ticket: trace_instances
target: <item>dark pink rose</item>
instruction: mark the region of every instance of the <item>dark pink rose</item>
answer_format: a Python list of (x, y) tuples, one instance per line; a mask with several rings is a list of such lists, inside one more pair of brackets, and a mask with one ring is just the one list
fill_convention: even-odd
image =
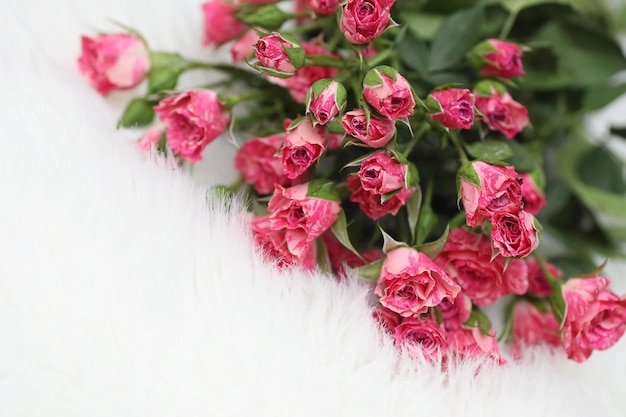
[(302, 120), (295, 128), (287, 131), (280, 153), (285, 172), (288, 178), (294, 179), (300, 176), (321, 157), (328, 143), (328, 135), (325, 129), (319, 126), (314, 127), (311, 121), (307, 118)]
[(238, 150), (234, 160), (235, 168), (239, 171), (246, 182), (252, 185), (259, 194), (269, 194), (273, 192), (275, 184), (288, 185), (290, 182), (285, 173), (282, 161), (277, 152), (283, 142), (284, 134), (277, 134), (268, 137), (260, 138), (255, 138), (244, 143)]
[(148, 52), (143, 42), (136, 37), (128, 34), (106, 34), (93, 37), (81, 36), (81, 43), (82, 48), (78, 63), (80, 72), (100, 94), (104, 95), (116, 90), (125, 90), (137, 86), (144, 78), (150, 67), (150, 62)]
[(362, 188), (371, 193), (382, 195), (401, 189), (405, 186), (407, 171), (407, 165), (402, 163), (395, 159), (391, 153), (386, 151), (378, 151), (364, 159), (358, 172)]
[(499, 346), (493, 330), (487, 335), (482, 332), (477, 326), (472, 328), (459, 328), (452, 330), (448, 330), (447, 339), (449, 346), (449, 350), (457, 357), (462, 360), (469, 359), (480, 359), (487, 358), (492, 359), (502, 364), (506, 362), (500, 356)]
[(373, 148), (382, 148), (394, 137), (396, 130), (394, 121), (392, 119), (380, 118), (373, 116), (369, 117), (369, 125), (364, 109), (357, 109), (345, 113), (341, 120), (341, 123), (347, 134), (359, 140), (365, 144)]
[(529, 213), (523, 210), (516, 213), (497, 213), (493, 215), (491, 219), (492, 225), (491, 235), (494, 247), (497, 248), (501, 255), (505, 257), (525, 257), (532, 253), (537, 247), (539, 242), (538, 235), (538, 230), (535, 224), (535, 218)]
[(461, 177), (461, 198), (466, 214), (466, 221), (469, 226), (474, 227), (482, 225), (485, 220), (489, 220), (496, 213), (516, 213), (522, 208), (522, 201), (521, 179), (513, 167), (492, 165), (481, 161), (474, 161), (472, 166), (479, 180), (479, 185), (473, 183), (466, 178)]
[(321, 235), (327, 250), (330, 263), (332, 270), (340, 276), (344, 275), (346, 271), (344, 267), (354, 268), (359, 267), (382, 258), (384, 256), (381, 250), (373, 248), (368, 250), (359, 257), (339, 242), (332, 232), (328, 231)]
[[(383, 67), (377, 67), (369, 71), (370, 76), (365, 75), (367, 84), (364, 84), (363, 94), (366, 101), (380, 114), (390, 119), (407, 117), (413, 114), (415, 105), (416, 105), (411, 87), (406, 79), (401, 75), (392, 69), (388, 71)], [(383, 72), (393, 72), (394, 77)]]
[[(539, 297), (549, 297), (552, 293), (552, 289), (545, 275), (534, 257), (530, 257), (526, 259), (527, 267), (528, 265), (529, 293), (530, 293)], [(545, 265), (549, 273), (556, 279), (560, 279), (562, 273), (557, 267), (547, 262)]]
[(189, 90), (163, 99), (154, 109), (156, 113), (166, 126), (168, 144), (175, 154), (192, 162), (198, 162), (202, 157), (202, 153), (205, 147), (224, 132), (230, 121), (230, 114), (222, 105), (216, 93), (209, 90)]
[(253, 55), (255, 50), (254, 47), (260, 38), (254, 30), (249, 30), (231, 46), (230, 52), (233, 63), (245, 62), (245, 60)]
[(391, 19), (390, 12), (395, 0), (348, 0), (343, 6), (343, 12), (341, 18), (341, 29), (348, 41), (354, 44), (365, 44), (372, 41), (382, 34), (387, 27)]
[(204, 46), (210, 45), (219, 46), (226, 42), (234, 39), (246, 32), (247, 26), (244, 22), (240, 21), (234, 16), (237, 9), (232, 3), (226, 0), (209, 0), (202, 4), (204, 23)]
[(471, 298), (473, 303), (480, 306), (491, 304), (504, 295), (513, 294), (525, 294), (528, 289), (527, 264), (522, 260), (514, 259), (508, 260), (508, 266), (503, 257), (497, 254), (493, 256), (493, 249), (489, 237), (483, 234), (473, 233), (463, 228), (451, 230), (444, 248), (434, 260), (450, 277), (461, 286), (462, 291)]
[(562, 288), (565, 301), (567, 305), (567, 312), (563, 329), (563, 344), (569, 358), (577, 362), (584, 362), (591, 354), (593, 350), (605, 350), (614, 345), (623, 335), (626, 329), (626, 296), (619, 296), (607, 289), (610, 281), (606, 278), (598, 276), (587, 278), (575, 278), (567, 280)]
[(270, 213), (270, 223), (273, 229), (278, 230), (285, 229), (285, 240), (290, 253), (301, 259), (305, 257), (316, 238), (322, 235), (337, 220), (340, 209), (340, 205), (338, 201), (320, 199), (307, 196), (308, 182), (288, 188), (284, 188), (277, 184), (273, 195), (268, 205)]
[(561, 346), (561, 335), (559, 329), (559, 325), (551, 311), (546, 307), (546, 311), (541, 311), (529, 301), (524, 300), (520, 300), (515, 303), (513, 311), (513, 328), (512, 353), (515, 358), (520, 358), (523, 347), (540, 344), (546, 344), (555, 347)]
[(402, 323), (395, 327), (394, 335), (397, 346), (415, 358), (423, 358), (434, 360), (441, 356), (446, 356), (448, 349), (447, 334), (444, 328), (431, 319), (413, 317), (402, 320)]
[(508, 91), (501, 95), (497, 92), (490, 96), (476, 96), (476, 107), (483, 115), (482, 119), (491, 130), (500, 132), (510, 139), (514, 137), (526, 127), (529, 123), (528, 112), (525, 106), (513, 100)]
[(475, 96), (467, 89), (457, 89), (451, 88), (447, 89), (434, 91), (430, 94), (440, 105), (442, 109), (442, 113), (428, 114), (431, 119), (439, 122), (444, 126), (450, 129), (470, 129), (474, 121), (474, 110)]
[(358, 203), (361, 210), (370, 218), (375, 220), (387, 214), (396, 215), (400, 208), (404, 206), (415, 190), (415, 187), (410, 188), (403, 188), (396, 194), (386, 200), (379, 194), (374, 193), (364, 190), (358, 175), (349, 175), (347, 178), (348, 183), (346, 188), (351, 192), (350, 201)]
[(344, 108), (346, 104), (346, 91), (343, 85), (333, 80), (320, 80), (313, 84), (309, 93), (309, 99), (307, 105), (307, 111), (312, 114), (317, 124), (325, 125), (337, 116)]
[(289, 57), (284, 49), (299, 48), (301, 46), (287, 40), (278, 33), (274, 32), (259, 39), (255, 45), (255, 55), (259, 62), (263, 67), (278, 71), (287, 74), (295, 74), (298, 67)]
[(454, 299), (461, 289), (440, 267), (424, 254), (411, 248), (401, 247), (389, 252), (382, 266), (380, 277), (374, 292), (380, 297), (379, 302), (385, 307), (405, 317), (415, 316), (426, 312), (429, 307), (437, 306), (443, 299)]
[(454, 299), (446, 297), (437, 305), (443, 319), (444, 327), (448, 330), (458, 329), (470, 318), (472, 307), (472, 303), (470, 297), (460, 291)]
[(540, 190), (536, 186), (530, 175), (526, 173), (521, 173), (522, 182), (523, 181), (521, 185), (523, 206), (524, 210), (535, 216), (536, 216), (546, 203), (545, 194)]
[(381, 306), (372, 311), (372, 317), (378, 322), (380, 326), (388, 332), (393, 335), (395, 331), (395, 328), (400, 324), (401, 318), (397, 313), (382, 306)]
[(489, 76), (494, 76), (509, 79), (519, 75), (525, 75), (521, 59), (522, 53), (521, 49), (517, 45), (496, 39), (489, 39), (488, 42), (497, 50), (483, 56), (490, 62), (481, 69), (478, 74)]
[(329, 15), (334, 14), (337, 10), (340, 0), (305, 0), (306, 3), (311, 10), (318, 14), (323, 15)]

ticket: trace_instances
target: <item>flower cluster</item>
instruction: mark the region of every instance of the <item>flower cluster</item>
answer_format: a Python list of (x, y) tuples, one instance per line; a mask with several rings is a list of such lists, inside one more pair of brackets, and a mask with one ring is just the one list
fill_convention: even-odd
[[(281, 268), (320, 269), (341, 279), (354, 275), (370, 281), (374, 302), (372, 316), (403, 352), (420, 358), (487, 358), (504, 364), (499, 341), (511, 341), (513, 357), (518, 357), (525, 346), (543, 343), (564, 351), (569, 358), (582, 363), (595, 350), (609, 349), (626, 332), (626, 297), (613, 293), (598, 269), (591, 273), (563, 271), (543, 258), (538, 249), (544, 220), (554, 230), (560, 219), (541, 215), (548, 202), (543, 155), (551, 144), (541, 136), (545, 125), (532, 82), (538, 70), (525, 64), (525, 47), (516, 41), (513, 30), (520, 11), (506, 13), (507, 19), (483, 26), (487, 6), (464, 7), (442, 18), (435, 33), (425, 34), (408, 17), (422, 8), (393, 0), (297, 0), (277, 5), (275, 0), (208, 0), (202, 6), (205, 46), (229, 45), (233, 64), (220, 64), (187, 59), (178, 54), (152, 51), (136, 32), (83, 37), (79, 69), (100, 94), (133, 88), (147, 80), (146, 93), (130, 102), (120, 120), (120, 127), (147, 126), (157, 117), (159, 121), (138, 142), (142, 151), (168, 154), (181, 164), (199, 162), (206, 147), (228, 130), (244, 143), (239, 146), (233, 163), (242, 179), (222, 192), (247, 192), (251, 202), (250, 229), (261, 255)], [(176, 90), (181, 73), (200, 69), (223, 72), (226, 79), (207, 88)], [(498, 335), (481, 308), (506, 298), (505, 328)], [(235, 117), (232, 108), (246, 101), (246, 116)], [(229, 87), (236, 83), (245, 86), (243, 94), (233, 95)]]

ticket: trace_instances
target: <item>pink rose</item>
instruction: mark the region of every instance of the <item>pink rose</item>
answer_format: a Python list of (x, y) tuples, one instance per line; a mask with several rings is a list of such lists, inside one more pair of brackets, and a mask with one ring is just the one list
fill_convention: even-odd
[(382, 34), (387, 27), (391, 19), (390, 10), (396, 0), (348, 0), (343, 6), (343, 12), (341, 16), (341, 29), (348, 41), (354, 44), (365, 44), (372, 41)]
[(502, 256), (498, 255), (493, 256), (493, 251), (489, 237), (483, 234), (473, 233), (463, 228), (451, 230), (442, 251), (435, 259), (436, 263), (459, 285), (464, 293), (471, 298), (473, 303), (480, 306), (491, 304), (504, 295), (513, 294), (525, 294), (528, 289), (527, 264), (522, 260), (514, 259), (508, 260), (508, 266)]
[(80, 72), (85, 76), (90, 83), (100, 94), (104, 95), (116, 90), (125, 90), (137, 86), (144, 78), (150, 67), (150, 63), (148, 51), (142, 41), (136, 37), (128, 34), (107, 34), (94, 37), (81, 36), (81, 42), (82, 50), (78, 62)]
[(561, 336), (558, 323), (549, 309), (543, 312), (539, 310), (531, 303), (523, 299), (516, 302), (512, 313), (513, 325), (512, 354), (516, 358), (520, 358), (522, 347), (540, 344), (546, 344), (550, 346), (557, 347), (561, 345)]
[(207, 145), (223, 133), (229, 123), (230, 117), (229, 112), (222, 106), (217, 95), (213, 91), (205, 90), (189, 90), (163, 99), (154, 109), (157, 114), (166, 126), (168, 144), (175, 154), (192, 162), (198, 162), (202, 156), (202, 152)]
[(306, 3), (311, 10), (318, 14), (323, 15), (330, 15), (335, 13), (337, 9), (339, 4), (339, 0), (306, 0)]
[(372, 116), (369, 119), (369, 125), (364, 109), (357, 109), (345, 113), (341, 120), (341, 123), (347, 134), (359, 140), (365, 144), (373, 148), (382, 148), (394, 137), (396, 130), (394, 121), (391, 119), (385, 119)]
[(508, 91), (501, 95), (497, 92), (490, 96), (476, 96), (476, 107), (483, 115), (482, 119), (487, 125), (492, 130), (500, 132), (510, 139), (514, 137), (528, 125), (529, 121), (527, 109), (519, 103), (513, 100)]
[(545, 194), (537, 188), (531, 176), (526, 173), (521, 173), (522, 182), (521, 186), (523, 206), (524, 210), (535, 216), (536, 216), (546, 203)]
[(403, 188), (396, 194), (384, 201), (381, 195), (364, 190), (359, 176), (355, 175), (350, 175), (346, 178), (348, 182), (347, 187), (351, 193), (349, 199), (353, 202), (358, 203), (361, 210), (370, 218), (375, 220), (387, 214), (396, 215), (400, 208), (404, 206), (415, 190), (415, 187), (410, 188)]
[(254, 30), (249, 30), (239, 39), (233, 44), (230, 50), (231, 55), (233, 63), (237, 63), (245, 61), (248, 58), (253, 55), (255, 49), (254, 48), (255, 44), (259, 41), (259, 37)]
[(521, 59), (522, 53), (521, 49), (517, 45), (496, 39), (489, 39), (488, 42), (497, 50), (483, 56), (490, 62), (481, 69), (478, 74), (489, 76), (494, 76), (509, 79), (519, 75), (525, 75), (523, 68)]
[(397, 313), (382, 306), (381, 306), (372, 311), (372, 317), (377, 321), (379, 325), (389, 333), (394, 334), (395, 328), (399, 325), (401, 318)]
[(232, 3), (226, 0), (209, 0), (202, 4), (204, 23), (204, 39), (203, 44), (206, 46), (213, 45), (217, 47), (228, 41), (232, 40), (240, 36), (247, 30), (247, 26), (244, 22), (240, 21), (234, 16), (237, 9)]
[(325, 125), (337, 116), (344, 108), (346, 104), (346, 91), (343, 85), (333, 80), (328, 80), (324, 79), (318, 81), (313, 84), (309, 92), (309, 97), (306, 110), (312, 114), (317, 124)]
[(269, 216), (261, 216), (252, 220), (251, 225), (255, 242), (262, 252), (267, 260), (276, 262), (281, 269), (293, 265), (298, 265), (304, 269), (311, 270), (315, 268), (317, 255), (315, 245), (311, 245), (306, 252), (302, 253), (297, 256), (290, 251), (285, 238), (287, 232), (283, 229), (275, 229)]
[(321, 236), (326, 246), (331, 267), (334, 272), (341, 276), (345, 274), (345, 267), (355, 268), (377, 260), (382, 258), (383, 254), (381, 250), (373, 248), (366, 251), (361, 258), (356, 255), (350, 250), (341, 244), (337, 239), (332, 232), (328, 231)]
[(513, 167), (492, 165), (481, 161), (474, 161), (472, 167), (481, 183), (478, 185), (461, 176), (461, 198), (466, 214), (466, 221), (469, 226), (474, 227), (482, 225), (485, 220), (489, 220), (496, 213), (516, 213), (522, 208), (522, 202), (521, 179)]
[(448, 89), (433, 91), (430, 95), (441, 105), (442, 113), (429, 114), (429, 118), (439, 122), (444, 126), (450, 129), (470, 129), (474, 121), (474, 110), (475, 96), (467, 89), (457, 89), (452, 88)]
[(256, 191), (260, 194), (269, 194), (273, 192), (275, 184), (288, 185), (290, 182), (285, 174), (281, 158), (276, 154), (283, 142), (283, 138), (284, 134), (276, 134), (271, 136), (262, 138), (255, 138), (244, 143), (238, 150), (234, 161), (235, 167), (242, 175), (245, 181), (253, 186)]
[(445, 297), (437, 306), (443, 319), (444, 327), (448, 330), (452, 330), (460, 328), (470, 317), (472, 309), (472, 303), (470, 297), (460, 291), (454, 299)]
[[(552, 289), (545, 275), (534, 257), (530, 257), (526, 259), (527, 267), (528, 265), (529, 293), (530, 293), (539, 297), (549, 297), (552, 293)], [(546, 263), (546, 267), (549, 273), (556, 279), (560, 279), (562, 273), (557, 267), (549, 263)]]
[(364, 159), (361, 164), (358, 174), (361, 181), (361, 185), (364, 190), (375, 194), (382, 195), (401, 189), (405, 186), (405, 178), (407, 174), (407, 165), (400, 162), (392, 156), (391, 152), (379, 151)]
[[(363, 94), (366, 101), (380, 114), (390, 119), (407, 117), (413, 114), (415, 105), (416, 105), (411, 87), (406, 79), (394, 70), (386, 70), (387, 67), (377, 67), (369, 71), (365, 79), (368, 84), (364, 84)], [(393, 71), (395, 78), (385, 73)]]
[(492, 225), (491, 235), (494, 247), (498, 249), (501, 255), (505, 257), (525, 257), (532, 253), (537, 247), (539, 242), (538, 235), (538, 230), (535, 226), (535, 218), (529, 213), (523, 210), (516, 213), (495, 213), (491, 219)]
[(563, 342), (568, 358), (580, 363), (585, 361), (591, 354), (593, 350), (605, 350), (614, 345), (623, 335), (626, 329), (626, 296), (618, 296), (607, 288), (609, 279), (598, 276), (587, 278), (575, 278), (567, 280), (562, 288), (564, 298), (567, 305), (567, 312), (563, 329)]
[(449, 330), (447, 334), (447, 339), (449, 346), (449, 350), (453, 352), (458, 357), (463, 360), (468, 358), (473, 359), (489, 358), (497, 361), (501, 363), (505, 363), (500, 356), (499, 347), (493, 330), (490, 330), (488, 335), (484, 334), (477, 326), (469, 329), (463, 328), (458, 328), (454, 330)]
[(307, 196), (308, 182), (288, 188), (284, 188), (277, 184), (273, 195), (268, 205), (270, 213), (270, 223), (273, 230), (285, 229), (285, 240), (290, 253), (294, 254), (298, 259), (303, 259), (310, 249), (314, 240), (331, 227), (333, 223), (337, 220), (340, 209), (340, 205), (338, 201), (320, 199)]
[(160, 126), (156, 126), (149, 129), (142, 137), (137, 143), (138, 148), (143, 152), (151, 152), (157, 145), (161, 139), (164, 132), (164, 128)]
[(405, 351), (411, 356), (417, 358), (425, 357), (427, 359), (434, 360), (439, 357), (444, 355), (448, 352), (447, 334), (444, 328), (431, 319), (412, 317), (403, 320), (395, 329), (394, 335), (397, 346)]
[(459, 285), (452, 281), (442, 269), (424, 254), (413, 249), (402, 247), (389, 252), (382, 266), (380, 277), (374, 292), (379, 296), (381, 305), (405, 317), (415, 316), (426, 312), (429, 307), (437, 306), (444, 298), (454, 299), (460, 290)]
[(318, 126), (314, 127), (311, 121), (307, 118), (302, 120), (295, 128), (287, 131), (280, 153), (285, 172), (288, 178), (294, 179), (300, 176), (321, 157), (328, 143), (328, 137), (327, 133), (322, 127)]
[(259, 39), (255, 45), (255, 54), (260, 63), (263, 67), (278, 71), (287, 74), (294, 74), (298, 68), (291, 60), (284, 49), (293, 49), (300, 48), (300, 45), (289, 41), (284, 38), (278, 33), (274, 32)]

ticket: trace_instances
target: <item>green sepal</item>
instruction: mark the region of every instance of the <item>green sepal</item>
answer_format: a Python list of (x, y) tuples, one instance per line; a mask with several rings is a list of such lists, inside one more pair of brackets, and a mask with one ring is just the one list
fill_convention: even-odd
[(292, 130), (294, 129), (302, 123), (305, 119), (304, 117), (299, 117), (293, 120), (292, 120), (288, 127), (286, 128), (287, 132), (288, 130)]
[(354, 269), (357, 273), (359, 277), (367, 281), (373, 282), (377, 282), (379, 280), (381, 272), (384, 259), (380, 259), (375, 261)]
[(439, 114), (443, 113), (443, 110), (439, 101), (431, 95), (428, 95), (426, 99), (423, 101), (427, 111), (430, 114)]
[(457, 178), (465, 180), (475, 185), (480, 186), (481, 184), (480, 179), (478, 175), (473, 167), (473, 162), (469, 161), (462, 164), (457, 173)]
[(187, 64), (186, 60), (180, 55), (176, 53), (156, 52), (150, 52), (150, 62), (152, 68), (157, 68), (168, 67), (174, 69), (180, 70), (184, 68)]
[(419, 215), (419, 219), (417, 225), (416, 233), (416, 237), (415, 244), (422, 244), (426, 239), (437, 224), (438, 222), (438, 217), (437, 215), (429, 204), (423, 204), (420, 210)]
[(409, 189), (414, 185), (418, 184), (419, 182), (419, 173), (416, 167), (413, 163), (408, 162), (407, 165), (407, 170), (405, 176), (405, 186), (408, 190)]
[(307, 184), (307, 196), (323, 200), (334, 201), (339, 201), (339, 194), (336, 188), (333, 183), (327, 180), (323, 179), (319, 179), (311, 181)]
[(384, 254), (388, 254), (390, 252), (395, 249), (401, 248), (405, 248), (410, 247), (406, 243), (397, 241), (388, 234), (379, 226), (379, 230), (380, 230), (384, 240), (382, 249)]
[(450, 227), (448, 225), (444, 231), (444, 232), (439, 238), (435, 240), (430, 242), (424, 243), (414, 246), (416, 250), (423, 253), (429, 257), (429, 258), (434, 259), (441, 251), (444, 247), (448, 237)]
[(419, 221), (422, 202), (422, 193), (421, 188), (418, 184), (415, 190), (409, 199), (406, 204), (407, 214), (407, 218), (411, 235), (411, 242), (416, 242), (416, 233), (418, 222)]
[(279, 71), (265, 67), (259, 63), (256, 63), (252, 64), (248, 63), (249, 66), (267, 75), (283, 79), (292, 77), (295, 73), (296, 72), (285, 72)]
[(282, 47), (288, 57), (290, 62), (298, 69), (304, 66), (305, 63), (306, 53), (304, 49), (298, 45), (293, 47)]
[(150, 124), (154, 118), (155, 114), (153, 107), (153, 104), (144, 98), (134, 98), (127, 106), (118, 122), (117, 127), (141, 127)]
[(173, 90), (175, 89), (181, 72), (173, 67), (155, 67), (148, 73), (148, 94), (157, 93), (161, 91)]
[(372, 87), (376, 87), (380, 86), (384, 84), (384, 81), (376, 69), (371, 69), (373, 70), (368, 71), (365, 76), (363, 80), (363, 86)]
[(483, 140), (464, 146), (469, 154), (477, 159), (496, 165), (510, 165), (505, 160), (514, 156), (513, 151), (507, 143), (501, 141), (491, 140)]
[(513, 311), (516, 303), (518, 302), (516, 298), (512, 298), (505, 307), (503, 312), (504, 316), (504, 325), (500, 334), (497, 338), (498, 342), (510, 343), (512, 341), (513, 331), (513, 324), (514, 326), (513, 317)]
[(269, 30), (276, 30), (281, 27), (284, 22), (288, 20), (291, 16), (290, 14), (283, 11), (275, 5), (271, 4), (272, 5), (266, 5), (258, 8), (254, 11), (246, 14), (238, 13), (237, 16), (240, 20), (251, 26), (259, 26)]
[(331, 230), (333, 234), (342, 245), (348, 249), (357, 256), (362, 259), (362, 257), (359, 252), (355, 249), (350, 240), (348, 231), (347, 230), (347, 222), (344, 210), (340, 209), (337, 220), (335, 221), (331, 227)]
[(156, 146), (156, 150), (158, 154), (165, 156), (167, 155), (167, 134), (164, 130)]
[(490, 96), (497, 92), (501, 95), (507, 92), (506, 87), (500, 82), (492, 80), (483, 80), (478, 82), (474, 88), (473, 93), (479, 96)]
[(487, 316), (478, 307), (474, 306), (472, 310), (471, 314), (469, 318), (463, 325), (465, 327), (478, 327), (483, 334), (489, 335), (492, 328), (491, 322)]
[(322, 239), (319, 238), (315, 240), (317, 252), (316, 250), (316, 258), (317, 264), (324, 273), (330, 273), (332, 270), (328, 251)]
[(341, 171), (346, 168), (351, 167), (360, 166), (362, 162), (373, 154), (379, 150), (374, 150), (374, 151), (353, 160), (354, 161), (349, 162), (343, 166), (340, 170)]
[(380, 65), (372, 69), (387, 76), (393, 80), (395, 81), (397, 77), (398, 71), (394, 68), (390, 66), (384, 65)]
[(605, 258), (605, 259), (602, 264), (592, 270), (581, 275), (578, 275), (575, 277), (580, 278), (589, 278), (594, 277), (598, 275), (603, 271), (607, 264), (609, 260), (609, 258)]
[(483, 41), (474, 46), (466, 55), (467, 59), (474, 68), (479, 69), (483, 68), (483, 67), (488, 64), (492, 62), (484, 57), (486, 55), (497, 51), (499, 50), (488, 41)]
[(563, 296), (562, 286), (563, 284), (562, 282), (554, 280), (553, 282), (549, 282), (552, 288), (552, 293), (549, 298), (550, 305), (552, 313), (559, 324), (559, 329), (563, 328), (567, 314), (567, 305)]

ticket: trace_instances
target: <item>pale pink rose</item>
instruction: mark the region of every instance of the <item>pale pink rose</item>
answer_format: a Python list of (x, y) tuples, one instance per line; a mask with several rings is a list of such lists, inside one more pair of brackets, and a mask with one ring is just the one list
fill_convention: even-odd
[(521, 59), (522, 53), (520, 47), (514, 44), (495, 39), (489, 39), (488, 42), (497, 50), (483, 56), (490, 62), (480, 69), (479, 74), (489, 76), (494, 76), (509, 79), (519, 75), (525, 75)]
[(300, 46), (289, 41), (284, 38), (278, 33), (274, 32), (259, 39), (254, 48), (256, 57), (263, 67), (278, 71), (283, 73), (294, 74), (298, 68), (296, 66), (290, 59), (285, 50), (287, 48), (298, 48)]
[(316, 13), (322, 15), (329, 15), (334, 14), (337, 10), (338, 6), (340, 2), (339, 0), (305, 0), (309, 8)]
[(285, 172), (288, 178), (294, 179), (300, 176), (320, 158), (328, 143), (328, 135), (325, 129), (320, 126), (313, 126), (312, 122), (308, 118), (302, 120), (298, 126), (292, 129), (287, 131), (280, 153)]
[(483, 114), (482, 119), (491, 130), (500, 132), (510, 139), (514, 137), (526, 127), (529, 122), (528, 113), (527, 108), (514, 100), (507, 91), (501, 95), (497, 91), (490, 96), (476, 96), (476, 108)]
[(277, 152), (283, 142), (284, 134), (276, 134), (271, 136), (262, 138), (255, 138), (244, 143), (237, 151), (234, 162), (235, 168), (239, 171), (246, 182), (252, 185), (259, 194), (269, 194), (273, 192), (275, 184), (286, 185), (291, 184), (285, 173), (282, 161)]
[(416, 358), (423, 358), (434, 360), (447, 354), (448, 349), (447, 334), (443, 326), (438, 324), (430, 318), (427, 319), (423, 318), (411, 317), (403, 320), (402, 323), (395, 327), (394, 333), (396, 345), (410, 355)]
[(312, 114), (318, 124), (325, 125), (337, 116), (343, 109), (346, 103), (346, 95), (345, 88), (334, 80), (318, 94), (313, 91), (311, 91), (310, 101), (307, 106), (307, 110)]
[(166, 126), (168, 144), (175, 154), (192, 162), (198, 162), (202, 157), (202, 153), (205, 147), (225, 131), (230, 121), (230, 114), (223, 106), (215, 92), (208, 90), (189, 90), (163, 99), (154, 109), (156, 113)]
[(395, 159), (391, 153), (386, 151), (378, 151), (364, 159), (361, 164), (358, 174), (363, 189), (371, 193), (382, 195), (401, 189), (405, 186), (405, 179), (407, 172), (407, 165), (402, 163)]
[(389, 24), (391, 20), (390, 12), (395, 0), (348, 0), (343, 6), (343, 12), (341, 18), (341, 29), (348, 41), (354, 44), (365, 44), (372, 41), (382, 34)]
[[(549, 297), (552, 293), (552, 289), (545, 275), (534, 257), (528, 257), (526, 261), (528, 268), (529, 289), (528, 292), (539, 297)], [(555, 266), (546, 262), (545, 266), (550, 274), (556, 279), (560, 279), (562, 272)]]
[(254, 46), (260, 38), (254, 30), (249, 30), (240, 38), (232, 45), (230, 51), (233, 63), (243, 62), (254, 54)]
[(348, 175), (347, 180), (348, 181), (347, 188), (351, 193), (349, 199), (353, 202), (358, 203), (361, 210), (370, 218), (375, 220), (387, 214), (396, 215), (401, 207), (403, 207), (416, 189), (415, 187), (407, 188), (404, 187), (390, 198), (384, 201), (381, 195), (363, 189), (360, 177), (357, 175)]
[(340, 243), (331, 231), (328, 231), (321, 235), (327, 250), (330, 263), (332, 270), (340, 276), (344, 275), (346, 271), (344, 267), (355, 268), (380, 259), (384, 256), (381, 250), (375, 248), (371, 248), (364, 253), (359, 257)]
[(341, 123), (347, 134), (359, 140), (365, 144), (373, 148), (382, 148), (394, 137), (396, 130), (394, 121), (390, 119), (382, 118), (371, 116), (369, 119), (369, 125), (364, 109), (357, 109), (345, 113), (341, 120)]
[(494, 247), (505, 257), (524, 257), (530, 255), (537, 247), (539, 242), (538, 235), (538, 231), (535, 225), (535, 218), (529, 213), (523, 210), (516, 213), (497, 213), (493, 215), (491, 219), (492, 225), (491, 235)]
[(474, 161), (472, 166), (478, 177), (480, 184), (476, 185), (463, 177), (461, 183), (461, 198), (466, 214), (466, 221), (469, 226), (474, 227), (482, 225), (485, 220), (489, 220), (496, 213), (516, 213), (522, 208), (522, 202), (521, 179), (513, 167), (492, 165), (481, 161)]
[(268, 205), (270, 213), (270, 222), (273, 229), (285, 229), (285, 238), (289, 251), (297, 257), (302, 260), (304, 255), (309, 252), (310, 248), (317, 237), (321, 236), (337, 220), (340, 209), (340, 205), (338, 201), (320, 199), (307, 196), (308, 183), (303, 183), (289, 188), (285, 188), (277, 184), (273, 195)]
[(444, 327), (448, 330), (452, 330), (460, 328), (470, 317), (472, 309), (472, 303), (470, 297), (460, 291), (454, 299), (446, 297), (437, 305), (443, 319)]
[(375, 68), (373, 69), (382, 80), (381, 84), (374, 86), (364, 85), (363, 94), (366, 101), (380, 114), (390, 119), (407, 117), (413, 114), (415, 105), (416, 105), (411, 87), (407, 80), (397, 72), (394, 79)]
[(540, 190), (536, 186), (530, 175), (526, 173), (521, 173), (522, 182), (521, 186), (523, 206), (524, 210), (535, 216), (539, 213), (539, 212), (546, 204), (545, 194)]
[(563, 329), (563, 344), (569, 358), (577, 362), (584, 362), (591, 354), (593, 350), (605, 350), (614, 345), (623, 335), (626, 329), (626, 296), (619, 296), (607, 289), (610, 281), (606, 278), (597, 276), (586, 278), (575, 278), (567, 280), (562, 288), (564, 298), (567, 305), (567, 312)]
[(561, 346), (561, 335), (559, 329), (559, 324), (552, 313), (546, 305), (546, 311), (540, 311), (530, 302), (522, 299), (516, 302), (512, 313), (513, 325), (512, 352), (515, 359), (520, 358), (523, 347), (540, 344), (546, 344), (550, 346), (557, 347)]
[(256, 245), (260, 248), (267, 260), (275, 262), (281, 269), (292, 265), (296, 265), (308, 270), (315, 269), (317, 253), (315, 245), (311, 245), (307, 252), (301, 253), (297, 256), (289, 250), (286, 240), (286, 230), (282, 229), (275, 229), (269, 216), (261, 216), (253, 219), (251, 225)]
[(437, 306), (445, 298), (454, 299), (461, 289), (440, 267), (424, 254), (413, 249), (402, 247), (389, 252), (382, 266), (381, 273), (375, 289), (375, 294), (379, 296), (380, 304), (404, 317), (416, 316), (427, 311), (429, 307)]
[(395, 328), (400, 324), (401, 318), (397, 313), (382, 306), (381, 306), (372, 311), (372, 316), (382, 328), (391, 334), (394, 334)]
[(428, 117), (439, 122), (444, 126), (450, 129), (470, 129), (474, 121), (474, 110), (475, 96), (467, 89), (448, 88), (448, 89), (434, 91), (430, 94), (440, 105), (442, 109), (442, 113), (429, 114)]
[(125, 90), (137, 86), (145, 77), (150, 67), (149, 54), (143, 42), (136, 37), (128, 34), (105, 34), (94, 37), (81, 36), (81, 43), (82, 50), (78, 62), (80, 72), (100, 94), (104, 95), (116, 90)]
[(447, 341), (449, 345), (449, 350), (462, 360), (467, 359), (481, 359), (485, 358), (492, 359), (502, 364), (506, 363), (500, 356), (499, 347), (495, 336), (495, 332), (491, 329), (488, 335), (484, 334), (478, 327), (473, 327), (468, 329), (464, 328), (459, 328), (452, 330), (448, 330), (447, 337)]
[(235, 39), (243, 34), (248, 28), (246, 24), (235, 17), (235, 13), (237, 9), (235, 5), (226, 0), (209, 0), (202, 4), (204, 27), (204, 39), (203, 44), (206, 46), (213, 45), (217, 47), (228, 41)]
[(164, 128), (160, 126), (156, 126), (149, 129), (140, 139), (137, 143), (138, 148), (143, 152), (148, 153), (155, 149), (161, 138), (164, 132)]
[(489, 237), (483, 234), (473, 233), (463, 228), (451, 230), (443, 249), (435, 259), (436, 263), (457, 283), (461, 286), (462, 291), (471, 298), (473, 303), (480, 306), (491, 304), (504, 295), (513, 294), (524, 295), (528, 289), (527, 265), (523, 260), (513, 259), (508, 260), (508, 266), (503, 257), (497, 254), (493, 256), (493, 250)]

